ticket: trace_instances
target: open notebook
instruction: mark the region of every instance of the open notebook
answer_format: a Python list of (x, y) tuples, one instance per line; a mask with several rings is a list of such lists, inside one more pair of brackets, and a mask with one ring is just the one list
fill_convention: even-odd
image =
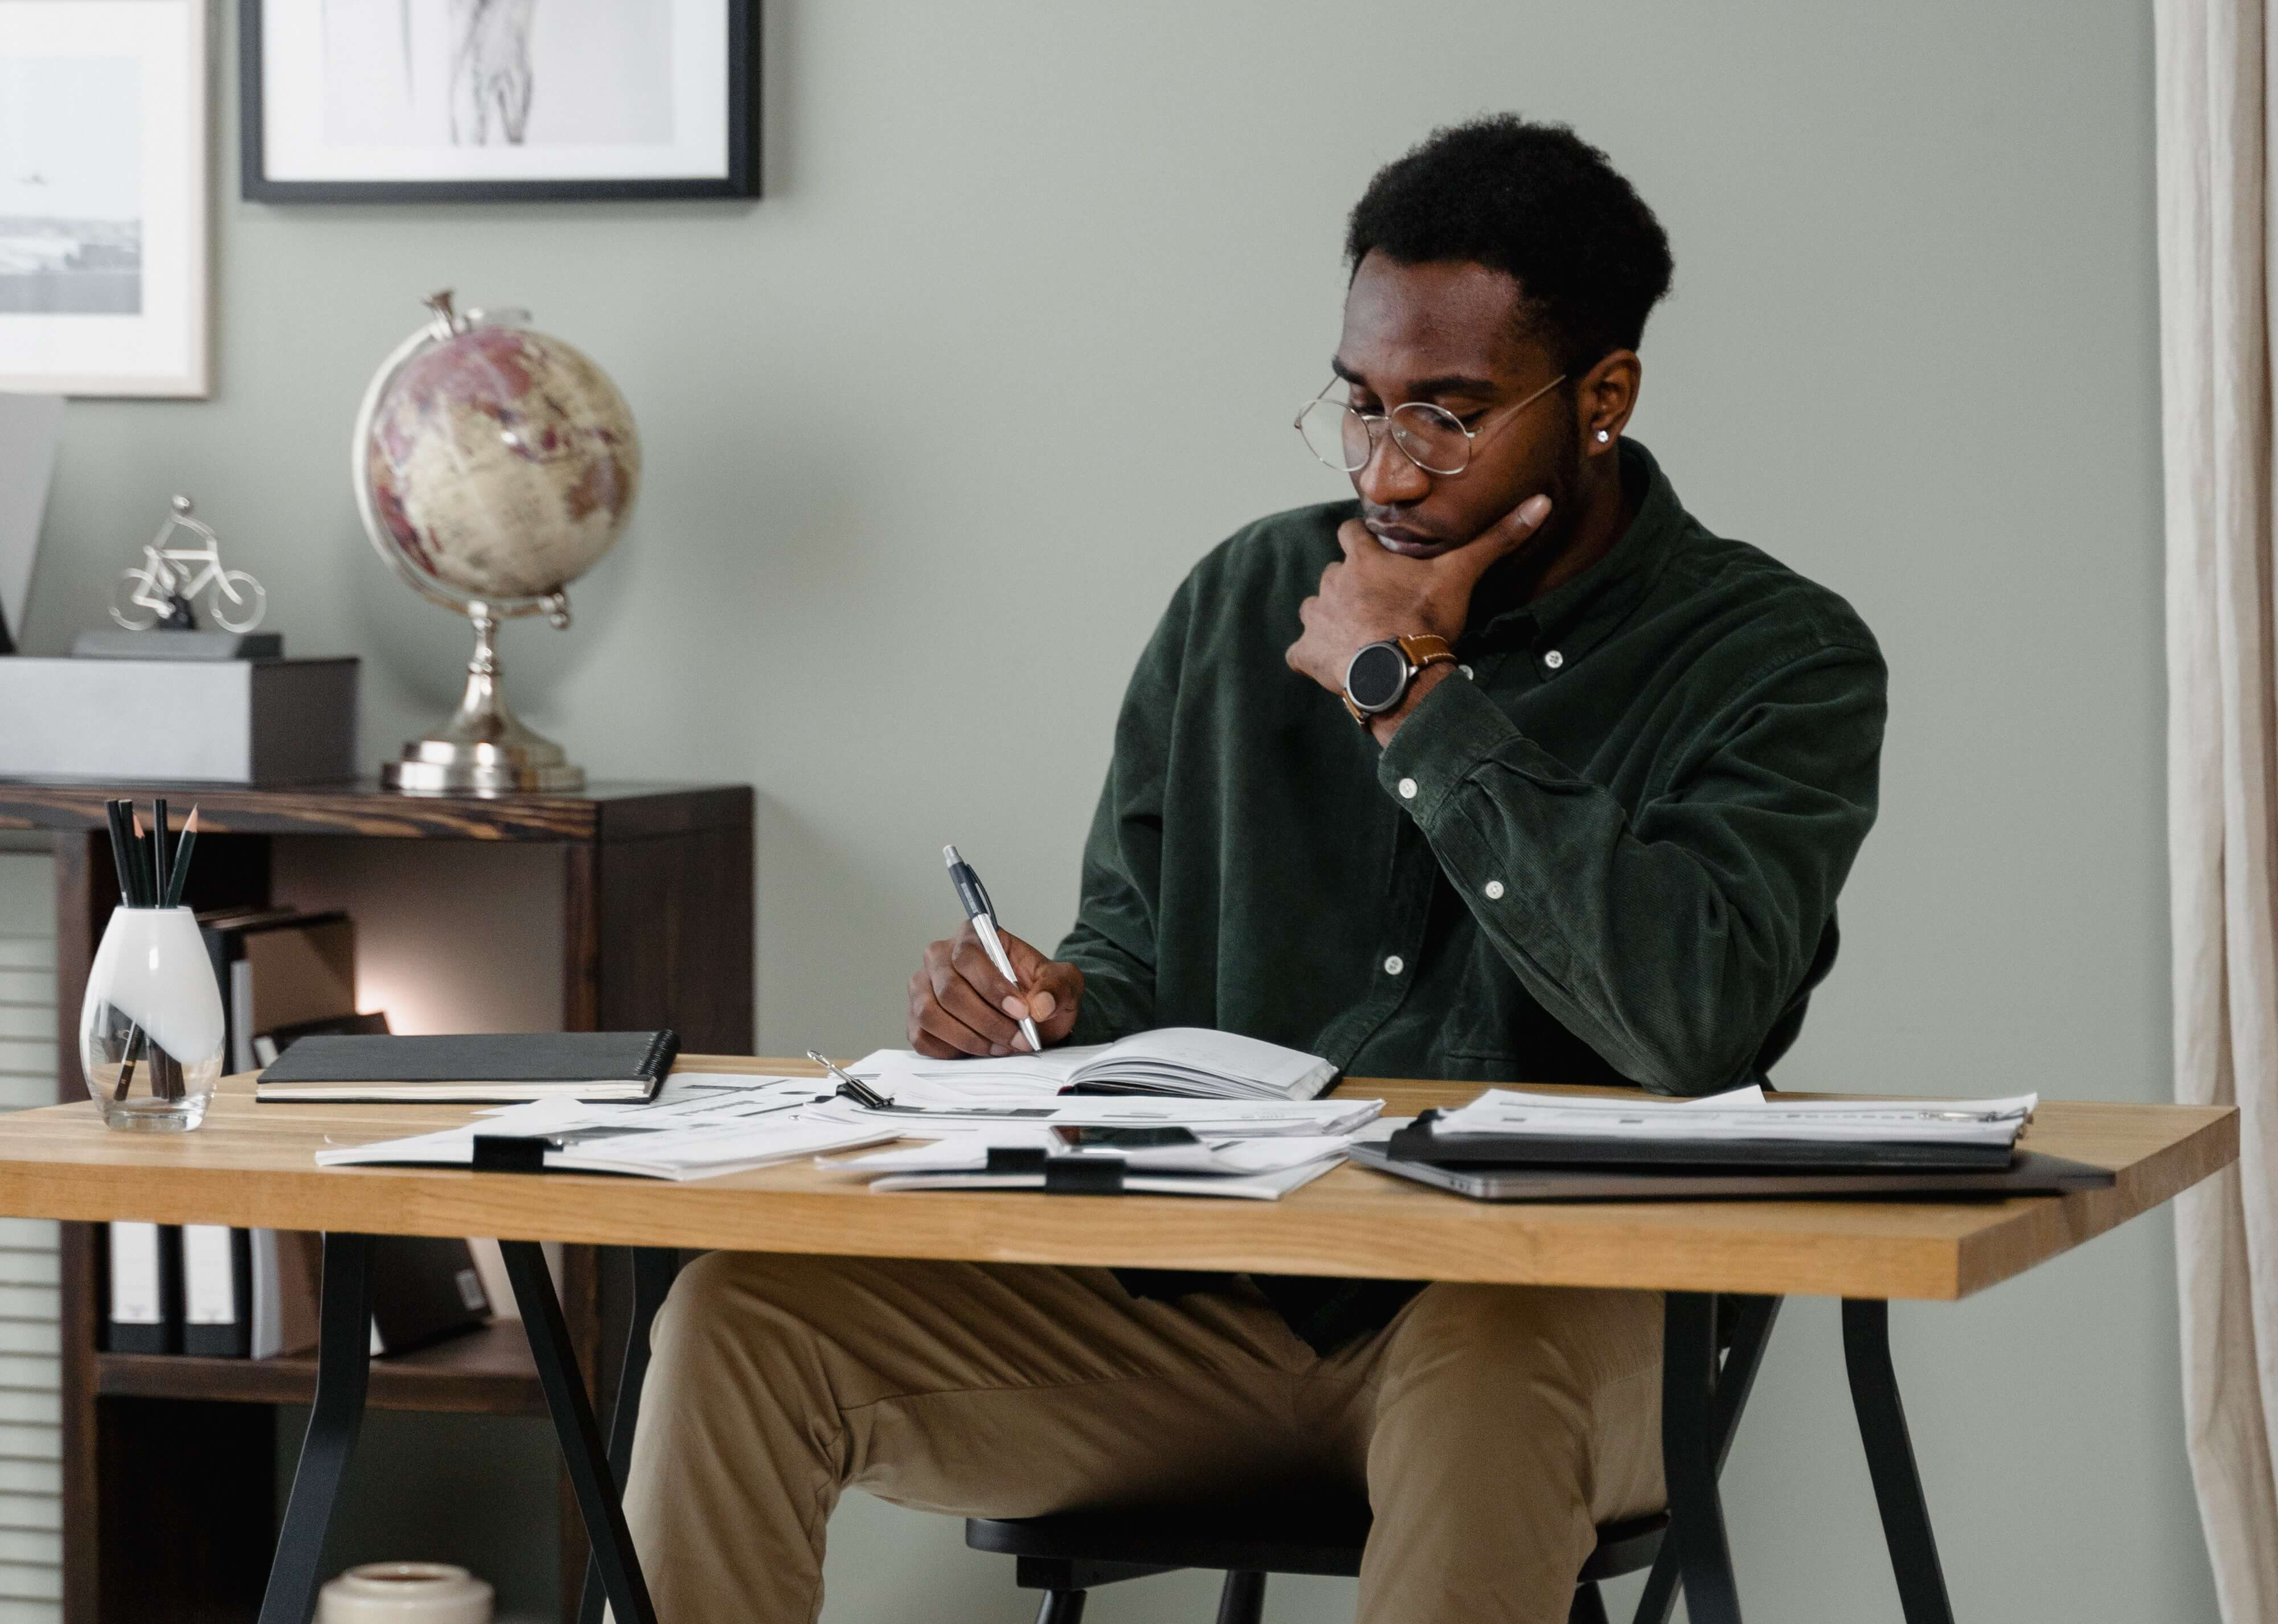
[(1173, 1027), (1135, 1034), (1112, 1044), (1059, 1048), (1040, 1054), (952, 1061), (933, 1060), (909, 1050), (876, 1050), (848, 1069), (897, 1099), (898, 1089), (936, 1105), (952, 1096), (975, 1103), (1064, 1092), (1084, 1094), (1155, 1094), (1228, 1099), (1310, 1100), (1326, 1091), (1338, 1079), (1336, 1068), (1318, 1056), (1242, 1035), (1199, 1028)]

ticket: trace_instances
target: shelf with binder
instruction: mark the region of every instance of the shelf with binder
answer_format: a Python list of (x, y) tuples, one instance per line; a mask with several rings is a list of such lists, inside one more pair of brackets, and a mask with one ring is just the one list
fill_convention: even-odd
[[(478, 1330), (427, 1347), (377, 1360), (371, 1367), (367, 1404), (371, 1408), (420, 1412), (544, 1416), (546, 1406), (523, 1327), (517, 1319), (496, 1319)], [(200, 1399), (228, 1403), (305, 1405), (312, 1400), (317, 1367), (313, 1351), (260, 1359), (100, 1353), (95, 1360), (96, 1386), (100, 1394), (164, 1399), (193, 1389)]]
[[(577, 795), (404, 797), (363, 782), (262, 789), (0, 781), (0, 828), (44, 829), (52, 835), (56, 879), (55, 1018), (62, 1041), (16, 1040), (54, 1057), (56, 1100), (86, 1100), (76, 1066), (76, 1016), (94, 949), (118, 896), (102, 803), (115, 795), (166, 793), (179, 813), (198, 803), (202, 827), (189, 906), (344, 906), (357, 919), (359, 957), (416, 952), (415, 927), (430, 925), (437, 941), (497, 926), (470, 903), (428, 919), (378, 919), (367, 942), (364, 888), (436, 861), (502, 874), (519, 926), (537, 919), (554, 936), (554, 971), (518, 966), (526, 983), (534, 976), (563, 1031), (673, 1027), (696, 1052), (749, 1053), (753, 1046), (753, 792), (748, 787), (598, 784)], [(267, 1521), (226, 1516), (223, 1507), (271, 1503), (276, 1457), (272, 1406), (306, 1404), (313, 1389), (313, 1362), (301, 1354), (258, 1360), (102, 1352), (101, 1328), (108, 1292), (100, 1230), (72, 1224), (61, 1239), (65, 1621), (78, 1624), (253, 1611), (270, 1555)], [(535, 1414), (544, 1408), (520, 1324), (510, 1320), (373, 1365), (371, 1402), (379, 1407), (473, 1414)], [(609, 1391), (621, 1350), (617, 1274), (574, 1247), (565, 1254), (562, 1294), (581, 1363), (600, 1392)], [(151, 1549), (111, 1535), (164, 1513), (205, 1537), (164, 1544), (195, 1559), (164, 1568)], [(485, 1011), (468, 991), (460, 1029), (539, 1029), (524, 1003)], [(566, 1605), (573, 1605), (585, 1552), (575, 1516), (562, 1520)], [(187, 1452), (205, 1464), (195, 1486), (165, 1468)]]

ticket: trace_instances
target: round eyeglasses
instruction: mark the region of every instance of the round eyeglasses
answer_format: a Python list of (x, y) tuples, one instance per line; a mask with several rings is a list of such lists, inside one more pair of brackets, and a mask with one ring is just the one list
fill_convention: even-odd
[[(1491, 431), (1487, 422), (1469, 429), (1456, 416), (1439, 406), (1421, 401), (1406, 402), (1387, 414), (1360, 412), (1344, 401), (1328, 399), (1328, 391), (1340, 381), (1333, 378), (1320, 394), (1303, 407), (1293, 423), (1315, 457), (1324, 464), (1349, 475), (1366, 468), (1379, 439), (1388, 428), (1393, 444), (1421, 471), (1442, 477), (1463, 473), (1477, 440)], [(1563, 373), (1494, 416), (1492, 427), (1500, 427), (1565, 380)]]

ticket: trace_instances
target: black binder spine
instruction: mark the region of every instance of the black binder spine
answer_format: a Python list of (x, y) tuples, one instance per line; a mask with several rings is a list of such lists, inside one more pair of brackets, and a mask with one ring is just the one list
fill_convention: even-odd
[[(217, 1225), (197, 1237), (181, 1237), (182, 1279), (181, 1351), (188, 1355), (243, 1359), (250, 1355), (251, 1247), (249, 1232), (241, 1229), (220, 1231)], [(225, 1254), (215, 1256), (217, 1239)]]
[[(180, 1239), (178, 1226), (120, 1223), (110, 1225), (111, 1298), (105, 1325), (107, 1348), (111, 1352), (157, 1354), (181, 1352), (182, 1307)], [(149, 1299), (147, 1289), (155, 1272), (157, 1288), (155, 1301)], [(122, 1308), (132, 1311), (129, 1318), (119, 1318)]]

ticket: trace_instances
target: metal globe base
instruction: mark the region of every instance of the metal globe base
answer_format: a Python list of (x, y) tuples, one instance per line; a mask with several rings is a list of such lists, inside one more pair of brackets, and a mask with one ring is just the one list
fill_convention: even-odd
[(406, 744), (401, 759), (383, 765), (379, 777), (385, 789), (411, 794), (472, 794), (480, 796), (578, 790), (585, 785), (585, 769), (569, 761), (562, 747), (528, 728), (512, 712), (498, 682), (500, 669), (495, 650), (496, 619), (478, 604), (470, 611), (476, 635), (476, 651), (468, 668), (468, 683), (457, 710), (441, 727)]

